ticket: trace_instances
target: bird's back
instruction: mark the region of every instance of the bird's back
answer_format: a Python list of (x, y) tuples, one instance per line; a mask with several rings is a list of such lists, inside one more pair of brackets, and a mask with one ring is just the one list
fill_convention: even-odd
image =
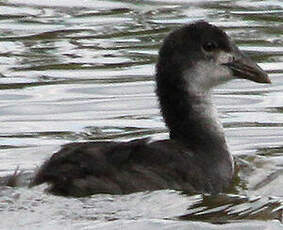
[(72, 196), (84, 196), (97, 193), (124, 194), (141, 191), (163, 189), (173, 189), (191, 192), (205, 191), (210, 192), (217, 192), (215, 186), (212, 186), (209, 178), (202, 166), (202, 162), (187, 148), (180, 143), (173, 140), (167, 140), (151, 142), (145, 139), (121, 143), (113, 142), (97, 142), (75, 143), (66, 145), (42, 165), (32, 182), (31, 186), (40, 184), (46, 182), (50, 184), (49, 191), (57, 195)]

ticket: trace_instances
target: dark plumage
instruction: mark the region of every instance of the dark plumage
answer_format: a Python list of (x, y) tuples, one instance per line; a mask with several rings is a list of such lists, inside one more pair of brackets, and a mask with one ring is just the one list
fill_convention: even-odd
[(210, 89), (219, 84), (237, 77), (263, 83), (270, 83), (269, 79), (262, 69), (241, 53), (225, 33), (218, 28), (203, 21), (199, 21), (182, 27), (170, 33), (164, 41), (159, 53), (159, 58), (156, 69), (156, 92), (159, 99), (162, 114), (170, 133), (170, 139), (153, 142), (146, 139), (120, 143), (114, 142), (92, 142), (68, 144), (44, 163), (37, 173), (31, 184), (33, 186), (46, 182), (50, 184), (49, 191), (55, 194), (67, 196), (84, 196), (96, 193), (102, 193), (121, 194), (147, 190), (168, 189), (182, 190), (188, 192), (201, 192), (216, 193), (220, 192), (230, 184), (233, 174), (233, 161), (227, 147), (221, 125), (216, 119), (209, 95)]

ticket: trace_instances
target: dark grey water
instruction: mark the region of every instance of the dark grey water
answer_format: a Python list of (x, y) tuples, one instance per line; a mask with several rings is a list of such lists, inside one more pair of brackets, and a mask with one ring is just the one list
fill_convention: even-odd
[(253, 57), (269, 74), (273, 85), (263, 85), (237, 79), (215, 90), (215, 98), (231, 150), (238, 163), (238, 175), (230, 192), (216, 197), (196, 195), (190, 196), (174, 191), (160, 191), (139, 193), (122, 196), (98, 195), (81, 199), (57, 197), (44, 193), (45, 186), (29, 189), (24, 187), (16, 188), (0, 187), (0, 229), (190, 229), (282, 229), (283, 173), (283, 2), (278, 0), (268, 1), (216, 1), (179, 0), (129, 1), (103, 1), (95, 0), (77, 1), (63, 0), (59, 1), (10, 0), (0, 2), (0, 176), (10, 175), (17, 166), (29, 174), (64, 143), (104, 139), (111, 140), (126, 140), (148, 136), (158, 139), (167, 138), (167, 131), (160, 116), (154, 92), (154, 67), (160, 42), (170, 30), (191, 21), (203, 19), (219, 26), (229, 33), (241, 48)]

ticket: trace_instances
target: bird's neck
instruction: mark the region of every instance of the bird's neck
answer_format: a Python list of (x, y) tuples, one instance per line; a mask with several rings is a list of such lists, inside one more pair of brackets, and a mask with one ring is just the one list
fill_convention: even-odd
[[(210, 175), (212, 175), (219, 179), (218, 182), (222, 181), (227, 187), (233, 175), (233, 161), (226, 142), (222, 126), (217, 117), (216, 111), (210, 99), (210, 93), (194, 90), (194, 85), (189, 85), (181, 78), (172, 78), (168, 76), (161, 80), (157, 74), (157, 89), (156, 89), (159, 99), (163, 116), (170, 133), (170, 138), (181, 143), (186, 146), (189, 151), (197, 161), (201, 162), (200, 166)], [(218, 186), (216, 182), (215, 187)]]
[(186, 80), (186, 78), (181, 76), (177, 76), (178, 72), (170, 72), (163, 75), (157, 74), (157, 94), (159, 98), (162, 113), (170, 133), (170, 138), (181, 142), (190, 148), (196, 154), (204, 154), (213, 158), (225, 158), (230, 159), (230, 156), (226, 142), (222, 126), (217, 117), (217, 113), (215, 107), (211, 102), (210, 93), (207, 89), (203, 90), (197, 86), (194, 80), (190, 81)]

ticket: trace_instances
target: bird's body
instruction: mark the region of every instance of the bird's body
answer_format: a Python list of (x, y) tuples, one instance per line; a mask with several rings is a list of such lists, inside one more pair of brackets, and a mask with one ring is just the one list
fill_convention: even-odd
[(222, 83), (237, 77), (268, 84), (270, 81), (265, 73), (247, 57), (243, 55), (225, 33), (220, 29), (205, 22), (201, 21), (177, 29), (167, 36), (159, 52), (159, 58), (156, 68), (156, 92), (159, 99), (162, 114), (170, 134), (170, 139), (153, 142), (147, 139), (136, 140), (128, 142), (92, 142), (68, 144), (44, 163), (37, 173), (31, 184), (32, 186), (46, 182), (50, 184), (49, 191), (55, 194), (69, 196), (83, 196), (98, 193), (122, 194), (140, 191), (163, 189), (174, 189), (189, 192), (200, 192), (217, 193), (223, 191), (231, 182), (233, 175), (233, 161), (226, 142), (222, 126), (217, 118), (215, 109), (210, 99), (210, 89)]
[[(148, 142), (148, 138), (124, 143), (112, 142), (95, 142), (77, 143), (66, 145), (63, 149), (52, 156), (51, 160), (47, 161), (38, 173), (36, 179), (37, 183), (47, 182), (52, 181), (53, 185), (50, 188), (50, 192), (60, 195), (83, 196), (97, 193), (124, 194), (141, 191), (165, 189), (169, 188), (179, 190), (191, 192), (205, 192), (216, 193), (222, 191), (229, 183), (232, 175), (231, 171), (225, 183), (221, 183), (212, 179), (218, 178), (221, 179), (217, 172), (212, 172), (202, 159), (203, 156), (194, 154), (179, 142), (172, 140), (167, 140), (152, 142)], [(202, 160), (203, 164), (199, 164)]]

